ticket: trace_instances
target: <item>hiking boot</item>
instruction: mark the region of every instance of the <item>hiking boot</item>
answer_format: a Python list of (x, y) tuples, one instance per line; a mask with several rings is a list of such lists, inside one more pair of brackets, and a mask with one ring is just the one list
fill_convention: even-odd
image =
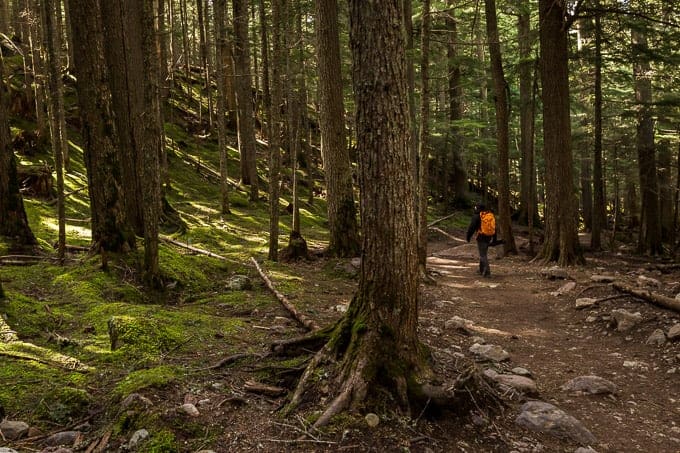
[(483, 273), (483, 277), (488, 278), (492, 277), (491, 276), (490, 270), (487, 270), (487, 271)]

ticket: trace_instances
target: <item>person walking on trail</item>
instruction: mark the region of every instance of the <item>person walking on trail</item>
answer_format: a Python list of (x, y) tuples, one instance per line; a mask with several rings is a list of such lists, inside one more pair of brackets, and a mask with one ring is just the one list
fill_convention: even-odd
[(493, 212), (488, 210), (483, 204), (479, 203), (474, 206), (474, 212), (469, 225), (466, 237), (468, 243), (476, 232), (476, 237), (479, 254), (479, 272), (482, 276), (487, 278), (491, 276), (490, 268), (488, 258), (488, 249), (491, 244), (497, 242), (496, 237), (495, 218)]

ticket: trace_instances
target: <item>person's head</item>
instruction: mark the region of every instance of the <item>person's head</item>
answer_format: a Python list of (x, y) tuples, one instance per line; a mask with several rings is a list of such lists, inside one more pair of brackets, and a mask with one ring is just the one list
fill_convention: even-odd
[(475, 204), (474, 208), (474, 212), (477, 213), (478, 213), (485, 210), (486, 208), (484, 204), (480, 202), (479, 202)]

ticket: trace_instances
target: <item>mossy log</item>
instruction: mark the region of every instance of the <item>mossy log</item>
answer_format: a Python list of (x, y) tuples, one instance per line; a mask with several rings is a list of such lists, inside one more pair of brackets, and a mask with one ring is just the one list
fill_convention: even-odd
[(51, 198), (55, 196), (52, 177), (52, 170), (49, 166), (43, 165), (35, 165), (27, 166), (21, 165), (17, 167), (17, 178), (20, 183), (20, 192), (26, 196), (42, 198)]

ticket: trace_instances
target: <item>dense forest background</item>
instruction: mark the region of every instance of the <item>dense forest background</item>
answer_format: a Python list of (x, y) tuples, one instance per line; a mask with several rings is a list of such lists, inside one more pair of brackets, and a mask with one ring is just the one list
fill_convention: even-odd
[[(420, 282), (433, 280), (426, 264), (431, 233), (460, 241), (440, 228), (462, 229), (475, 202), (494, 208), (505, 257), (524, 251), (533, 259), (565, 266), (585, 263), (584, 252), (614, 251), (674, 259), (680, 242), (680, 6), (672, 1), (540, 0), (536, 1), (184, 0), (0, 0), (0, 201), (2, 336), (0, 377), (22, 376), (0, 396), (0, 409), (46, 425), (70, 426), (80, 417), (105, 420), (91, 446), (104, 449), (111, 435), (121, 445), (148, 415), (115, 412), (136, 391), (196, 384), (193, 379), (248, 357), (273, 372), (261, 379), (276, 386), (277, 397), (294, 388), (284, 412), (289, 415), (314, 399), (324, 407), (304, 429), (318, 429), (347, 408), (375, 407), (386, 398), (407, 411), (466, 406), (457, 399), (460, 389), (485, 403), (493, 400), (478, 374), (462, 370), (453, 386), (442, 386), (418, 337)], [(246, 277), (255, 269), (309, 336), (276, 340), (271, 351), (317, 354), (284, 363), (260, 351), (278, 331), (269, 325), (243, 325), (272, 310)], [(188, 423), (171, 422), (157, 410), (159, 451), (180, 451), (178, 439), (190, 439), (193, 450), (200, 444)], [(327, 299), (357, 277), (358, 289), (339, 317), (321, 313), (326, 328), (304, 316), (319, 310), (309, 298)], [(287, 292), (306, 292), (299, 312), (265, 275), (262, 260)], [(219, 351), (235, 353), (209, 367)], [(154, 397), (157, 403), (177, 397), (178, 391)], [(222, 435), (206, 427), (207, 439)]]

